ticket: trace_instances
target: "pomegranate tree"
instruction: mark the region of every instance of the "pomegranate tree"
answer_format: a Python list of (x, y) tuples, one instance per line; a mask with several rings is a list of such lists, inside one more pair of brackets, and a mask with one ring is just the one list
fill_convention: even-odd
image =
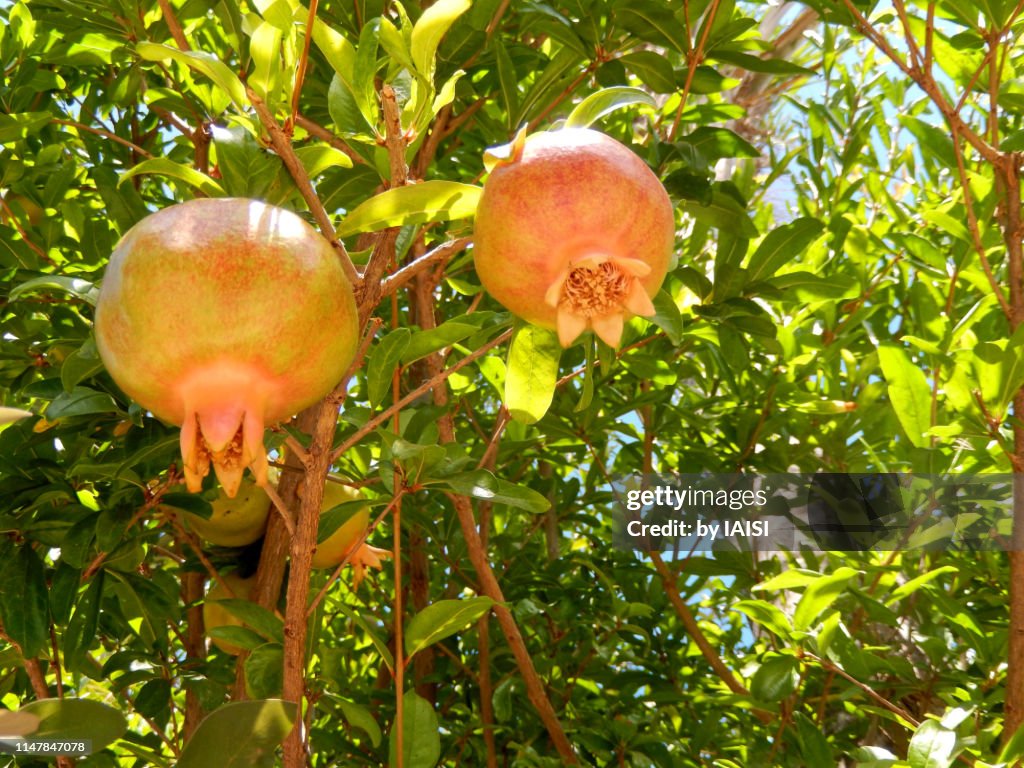
[(166, 208), (140, 221), (123, 236), (111, 258), (97, 303), (95, 328), (98, 350), (107, 369), (123, 391), (160, 419), (181, 426), (181, 449), (187, 487), (198, 492), (211, 463), (227, 496), (235, 497), (246, 465), (252, 469), (260, 486), (267, 483), (267, 462), (263, 439), (264, 426), (288, 417), (325, 396), (336, 385), (353, 358), (358, 339), (357, 313), (352, 289), (330, 244), (294, 213), (253, 200), (236, 198), (197, 199)]
[(473, 251), (476, 269), (485, 289), (508, 309), (529, 322), (557, 330), (562, 345), (566, 347), (588, 328), (613, 347), (620, 343), (625, 318), (632, 315), (654, 315), (652, 300), (663, 282), (673, 250), (675, 230), (673, 206), (658, 178), (631, 150), (610, 137), (590, 129), (574, 128), (535, 134), (513, 142), (486, 180), (476, 216)]

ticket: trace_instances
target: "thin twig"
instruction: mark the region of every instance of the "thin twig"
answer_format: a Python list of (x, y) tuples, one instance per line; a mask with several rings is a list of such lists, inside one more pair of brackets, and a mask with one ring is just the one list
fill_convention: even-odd
[(392, 499), (372, 523), (363, 531), (346, 553), (324, 585), (310, 604), (307, 610), (307, 615), (311, 617), (324, 599), (335, 581), (339, 578), (342, 571), (349, 562), (351, 558), (366, 542), (370, 535), (387, 515), (391, 513), (397, 501), (405, 492), (405, 488), (400, 488)]
[(314, 189), (308, 175), (297, 156), (289, 138), (273, 116), (266, 104), (248, 85), (246, 89), (250, 101), (270, 138), (271, 145), (286, 167), (324, 235), (335, 249), (344, 272), (354, 287), (360, 284), (360, 277), (344, 245), (338, 238), (328, 215)]
[(463, 237), (440, 245), (400, 269), (384, 279), (381, 284), (381, 296), (390, 295), (410, 281), (413, 277), (436, 264), (443, 263), (459, 252), (465, 249), (473, 240), (469, 237)]
[(914, 81), (931, 99), (950, 125), (960, 132), (975, 149), (990, 163), (999, 163), (1000, 153), (980, 136), (972, 130), (947, 101), (938, 85), (930, 73), (908, 64), (904, 61), (883, 36), (866, 18), (851, 0), (842, 0), (844, 5), (854, 18), (858, 29), (898, 67), (906, 76)]
[(177, 19), (169, 0), (158, 0), (161, 11), (172, 37), (180, 50), (185, 51), (191, 50), (190, 46), (186, 38), (182, 27)]
[(704, 29), (699, 42), (687, 55), (687, 73), (678, 108), (669, 133), (669, 141), (673, 140), (676, 136), (697, 69), (704, 59), (704, 48), (711, 30), (719, 5), (719, 0), (714, 0), (705, 15)]
[(313, 37), (313, 31), (316, 20), (319, 0), (310, 0), (302, 52), (297, 64), (292, 96), (291, 124), (293, 125), (297, 122), (300, 96), (308, 65), (309, 52)]
[(56, 266), (56, 264), (42, 248), (34, 243), (28, 236), (20, 222), (3, 197), (0, 197), (0, 207), (5, 213), (9, 221), (15, 228), (19, 234), (22, 240), (30, 249), (51, 266)]
[(979, 225), (973, 205), (969, 184), (962, 153), (960, 147), (960, 141), (958, 129), (953, 125), (954, 152), (967, 216), (968, 229), (972, 238), (972, 243), (994, 294), (1002, 310), (1007, 318), (1011, 318), (1011, 308), (1003, 289), (996, 278), (989, 262), (981, 236)]
[(327, 143), (346, 154), (355, 164), (361, 164), (365, 165), (366, 161), (351, 148), (347, 143), (327, 129), (302, 114), (295, 116), (295, 125), (307, 131), (310, 135)]
[(52, 122), (61, 125), (72, 127), (106, 138), (123, 145), (131, 149), (146, 158), (152, 158), (155, 156), (143, 148), (132, 142), (123, 138), (112, 132), (101, 128), (97, 128), (75, 121), (57, 118), (53, 118)]
[(508, 329), (494, 339), (482, 346), (411, 391), (400, 400), (370, 420), (334, 450), (331, 456), (331, 461), (335, 460), (393, 415), (425, 393), (445, 382), (449, 377), (462, 368), (468, 365), (511, 337), (512, 330)]
[(274, 507), (280, 516), (290, 536), (294, 537), (295, 533), (295, 526), (291, 512), (278, 494), (276, 489), (272, 483), (268, 481), (266, 484), (261, 486), (270, 498)]

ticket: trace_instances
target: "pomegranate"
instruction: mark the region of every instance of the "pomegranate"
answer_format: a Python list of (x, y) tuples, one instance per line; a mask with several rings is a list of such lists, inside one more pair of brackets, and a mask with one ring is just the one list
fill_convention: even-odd
[(330, 244), (294, 213), (253, 200), (235, 198), (196, 199), (166, 208), (140, 221), (125, 234), (114, 251), (97, 302), (95, 328), (98, 350), (109, 373), (125, 392), (160, 419), (181, 426), (181, 449), (187, 488), (198, 492), (211, 464), (227, 496), (235, 497), (246, 465), (253, 469), (258, 485), (267, 485), (267, 463), (263, 440), (264, 427), (296, 413), (331, 392), (353, 358), (358, 339), (357, 313), (352, 289)]
[(532, 323), (557, 330), (561, 344), (566, 347), (588, 328), (613, 348), (620, 344), (625, 319), (632, 315), (651, 316), (655, 311), (651, 301), (663, 282), (673, 250), (675, 229), (673, 205), (657, 177), (631, 150), (610, 137), (590, 129), (573, 128), (517, 137), (486, 179), (476, 215), (473, 252), (477, 272), (485, 289), (511, 312)]
[(217, 497), (212, 503), (212, 515), (208, 520), (187, 512), (184, 516), (188, 526), (206, 541), (219, 546), (232, 547), (246, 546), (256, 541), (264, 535), (271, 506), (271, 500), (267, 493), (255, 483), (247, 479), (243, 479), (235, 498), (229, 498), (223, 488), (219, 489)]
[[(370, 546), (364, 542), (349, 556), (350, 551), (369, 526), (369, 507), (363, 507), (357, 511), (324, 541), (318, 544), (312, 560), (312, 567), (319, 569), (334, 569), (349, 554), (348, 563), (353, 566), (355, 586), (359, 585), (367, 567), (381, 568), (381, 558), (391, 556), (389, 551)], [(364, 498), (359, 491), (343, 484), (329, 481), (325, 488), (321, 510), (321, 514), (343, 503), (359, 500)]]

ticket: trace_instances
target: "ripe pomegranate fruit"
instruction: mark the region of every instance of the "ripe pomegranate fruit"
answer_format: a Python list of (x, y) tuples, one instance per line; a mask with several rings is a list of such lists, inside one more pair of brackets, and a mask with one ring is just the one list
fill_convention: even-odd
[(223, 488), (219, 489), (218, 496), (212, 503), (212, 515), (207, 520), (191, 513), (185, 513), (184, 518), (188, 526), (201, 537), (212, 544), (228, 547), (239, 547), (251, 544), (264, 535), (271, 506), (271, 500), (267, 493), (253, 481), (243, 478), (235, 498), (229, 498)]
[(327, 394), (340, 379), (354, 355), (358, 339), (357, 313), (352, 289), (329, 243), (294, 213), (253, 200), (235, 198), (196, 199), (166, 208), (140, 221), (125, 234), (114, 251), (98, 298), (95, 326), (98, 350), (110, 374), (125, 392), (160, 419), (181, 426), (181, 449), (188, 490), (198, 492), (211, 463), (228, 497), (235, 497), (246, 465), (253, 469), (258, 485), (267, 485), (267, 464), (263, 440), (264, 426), (295, 414)]
[[(370, 546), (364, 542), (349, 556), (350, 551), (369, 526), (369, 507), (362, 507), (350, 517), (322, 543), (318, 544), (312, 560), (312, 567), (319, 569), (333, 569), (349, 554), (348, 563), (353, 566), (355, 586), (358, 586), (364, 576), (366, 567), (381, 568), (381, 559), (390, 556), (389, 551)], [(330, 481), (326, 484), (321, 510), (321, 514), (343, 503), (365, 499), (358, 490), (339, 483)]]
[(610, 137), (590, 129), (573, 128), (517, 137), (486, 179), (476, 215), (473, 251), (476, 269), (484, 288), (510, 311), (532, 323), (557, 330), (562, 346), (568, 346), (588, 327), (612, 347), (620, 344), (624, 320), (631, 314), (647, 316), (655, 313), (651, 300), (664, 280), (674, 245), (675, 227), (673, 205), (656, 175), (629, 149)]

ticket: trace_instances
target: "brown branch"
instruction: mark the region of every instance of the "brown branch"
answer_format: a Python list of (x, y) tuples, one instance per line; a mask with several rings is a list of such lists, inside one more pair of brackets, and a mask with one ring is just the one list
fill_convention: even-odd
[[(749, 697), (750, 693), (725, 664), (708, 640), (690, 609), (680, 596), (677, 581), (657, 551), (652, 550), (649, 555), (665, 587), (665, 591), (686, 631), (697, 645), (702, 655), (716, 674), (730, 690), (739, 695)], [(759, 716), (769, 714), (763, 711)]]
[(815, 662), (828, 672), (833, 673), (845, 679), (863, 692), (875, 702), (903, 719), (916, 729), (921, 723), (906, 710), (887, 699), (880, 694), (870, 685), (858, 680), (837, 665), (828, 660), (819, 657), (809, 652), (803, 652), (801, 657)]
[(996, 148), (992, 147), (966, 124), (945, 98), (941, 90), (931, 75), (915, 66), (909, 65), (902, 59), (878, 30), (873, 27), (851, 0), (842, 0), (844, 5), (854, 18), (857, 26), (861, 33), (885, 54), (903, 73), (917, 84), (928, 95), (952, 128), (957, 129), (977, 151), (988, 161), (994, 163), (998, 162), (999, 154)]
[(295, 124), (306, 131), (312, 136), (329, 144), (333, 147), (340, 150), (352, 160), (354, 164), (366, 164), (366, 161), (351, 148), (347, 143), (327, 129), (307, 117), (300, 114), (295, 117)]
[(736, 465), (736, 471), (740, 471), (743, 467), (746, 460), (753, 452), (755, 448), (763, 428), (771, 411), (774, 396), (776, 389), (776, 381), (769, 386), (765, 396), (765, 402), (758, 419), (741, 454), (737, 460)]
[(388, 296), (404, 285), (421, 272), (437, 264), (444, 263), (454, 255), (467, 247), (473, 241), (468, 236), (441, 244), (400, 269), (384, 279), (381, 283), (381, 296)]
[[(1008, 666), (1005, 699), (1004, 741), (1008, 741), (1024, 723), (1024, 475), (1018, 471), (1014, 476), (1014, 503), (1012, 545), (1010, 553), (1010, 612)], [(1011, 332), (1015, 332), (1024, 322), (1024, 226), (1021, 213), (1020, 156), (1013, 153), (1002, 157), (1002, 161), (996, 166), (997, 182), (1002, 188), (1003, 239), (1007, 250), (1011, 310), (1010, 315)], [(1024, 413), (1024, 388), (1014, 395), (1013, 406), (1015, 416), (1013, 429), (1015, 462), (1018, 469), (1024, 462), (1024, 424), (1019, 416)]]
[(923, 62), (923, 57), (913, 33), (911, 29), (909, 18), (903, 0), (894, 0), (894, 6), (900, 19), (913, 68), (921, 69)]
[(995, 276), (987, 256), (980, 232), (980, 228), (974, 208), (970, 190), (969, 182), (960, 146), (960, 138), (957, 129), (953, 127), (954, 152), (967, 216), (968, 229), (972, 238), (972, 243), (994, 294), (1004, 314), (1010, 320), (1012, 312), (1004, 291)]
[(309, 452), (309, 464), (304, 477), (300, 505), (290, 548), (290, 568), (286, 593), (287, 597), (284, 630), (284, 665), (282, 699), (297, 704), (299, 716), (284, 744), (284, 768), (302, 768), (306, 765), (304, 736), (308, 736), (301, 727), (302, 700), (305, 692), (306, 648), (307, 627), (306, 614), (313, 552), (316, 546), (319, 514), (322, 503), (326, 479), (331, 463), (331, 448), (337, 423), (338, 407), (327, 398), (318, 405)]
[(936, 5), (935, 0), (931, 0), (928, 4), (925, 31), (925, 47), (923, 67), (925, 75), (931, 77), (934, 57), (934, 25)]
[(26, 232), (12, 210), (8, 205), (4, 198), (0, 196), (0, 205), (9, 220), (19, 234), (22, 240), (30, 249), (51, 266), (56, 266), (56, 264), (41, 247), (35, 244), (28, 236)]
[(313, 37), (313, 31), (316, 20), (319, 0), (310, 0), (302, 52), (297, 65), (292, 96), (292, 108), (290, 121), (293, 126), (297, 122), (300, 96), (308, 66), (309, 53)]
[[(280, 496), (272, 483), (268, 481), (267, 483), (261, 486), (270, 498), (273, 507), (278, 514), (286, 529), (291, 537), (295, 537), (295, 528), (292, 518), (292, 514), (289, 508)], [(308, 463), (308, 453), (305, 457), (299, 456), (304, 464)]]
[(51, 644), (51, 649), (52, 663), (55, 675), (55, 681), (58, 698), (64, 698), (64, 691), (63, 678), (58, 644), (55, 626), (51, 619), (49, 626), (49, 632)]
[(76, 128), (111, 140), (127, 147), (147, 158), (152, 158), (155, 156), (143, 148), (132, 142), (123, 138), (112, 132), (101, 128), (95, 128), (79, 122), (59, 118), (55, 118), (51, 121), (57, 124)]
[(669, 141), (673, 141), (677, 134), (683, 112), (684, 112), (697, 67), (704, 61), (704, 47), (711, 30), (719, 5), (719, 0), (713, 0), (705, 17), (704, 30), (700, 40), (695, 48), (691, 49), (687, 54), (687, 73), (678, 108), (669, 133)]
[(190, 46), (186, 38), (182, 27), (177, 19), (171, 6), (169, 0), (158, 0), (161, 11), (172, 37), (180, 50), (185, 51), (191, 50)]
[[(525, 684), (528, 698), (540, 717), (565, 765), (578, 765), (578, 760), (549, 699), (513, 615), (505, 604), (505, 598), (488, 560), (477, 529), (470, 501), (467, 497), (449, 494), (457, 513), (467, 547), (467, 553), (479, 579), (482, 592), (496, 602), (493, 609), (513, 655)], [(452, 418), (449, 412), (439, 422), (442, 443), (449, 443), (455, 440)]]
[(290, 139), (276, 120), (263, 100), (247, 85), (246, 90), (250, 101), (262, 124), (268, 133), (272, 147), (285, 165), (322, 232), (337, 252), (343, 270), (354, 287), (360, 285), (360, 277), (344, 245), (338, 238), (328, 215), (314, 189), (307, 173), (296, 155)]

